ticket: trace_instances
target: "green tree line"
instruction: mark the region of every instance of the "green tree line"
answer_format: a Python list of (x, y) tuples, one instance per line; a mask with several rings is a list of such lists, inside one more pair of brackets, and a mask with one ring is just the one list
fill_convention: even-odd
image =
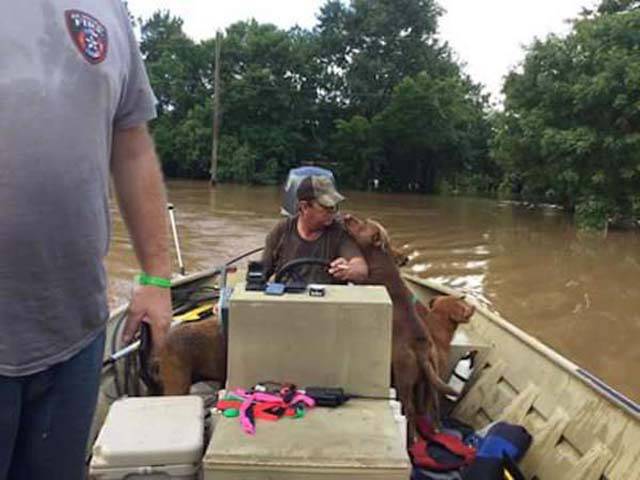
[(625, 0), (605, 0), (595, 11), (586, 11), (573, 22), (572, 32), (566, 37), (553, 36), (535, 42), (527, 50), (522, 71), (509, 73), (504, 86), (505, 99), (504, 112), (497, 116), (492, 141), (492, 156), (504, 171), (502, 190), (525, 198), (560, 203), (575, 215), (580, 226), (604, 228), (608, 220), (615, 223), (640, 218), (640, 2)]
[[(585, 225), (601, 226), (606, 218), (640, 216), (640, 133), (639, 128), (640, 86), (640, 12), (636, 0), (604, 0), (596, 10), (584, 11), (567, 37), (551, 36), (528, 47), (522, 67), (506, 76), (503, 109), (491, 108), (488, 95), (466, 74), (447, 43), (438, 37), (438, 20), (443, 11), (434, 0), (327, 0), (317, 15), (316, 27), (284, 30), (254, 21), (237, 22), (225, 30), (221, 47), (221, 135), (218, 176), (220, 182), (280, 184), (289, 169), (309, 162), (333, 168), (342, 187), (370, 189), (375, 178), (381, 190), (503, 195), (524, 200), (562, 203)], [(166, 12), (158, 12), (141, 23), (141, 47), (158, 101), (158, 118), (151, 127), (167, 177), (207, 178), (212, 149), (212, 110), (215, 39), (195, 42), (184, 33), (182, 20)]]

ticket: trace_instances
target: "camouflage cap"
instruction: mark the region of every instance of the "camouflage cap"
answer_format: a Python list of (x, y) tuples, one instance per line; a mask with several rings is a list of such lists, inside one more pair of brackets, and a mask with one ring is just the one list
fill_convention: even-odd
[(300, 183), (297, 190), (297, 200), (315, 200), (321, 205), (327, 207), (335, 207), (346, 198), (337, 191), (333, 182), (329, 177), (317, 175), (305, 177)]

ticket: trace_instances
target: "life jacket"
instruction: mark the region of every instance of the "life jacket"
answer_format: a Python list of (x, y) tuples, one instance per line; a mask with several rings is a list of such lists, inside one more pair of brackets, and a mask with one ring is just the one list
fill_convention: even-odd
[(532, 442), (532, 437), (524, 427), (506, 422), (497, 422), (488, 429), (486, 435), (482, 438), (478, 447), (478, 456), (500, 458), (506, 456), (517, 462), (524, 456)]
[(455, 470), (459, 469), (472, 463), (475, 457), (476, 452), (474, 448), (467, 445), (457, 436), (450, 434), (436, 431), (430, 421), (425, 417), (421, 417), (417, 422), (417, 427), (420, 434), (423, 439), (413, 444), (410, 449), (410, 454), (414, 465), (423, 469), (441, 472)]
[(498, 422), (490, 427), (485, 436), (480, 438), (476, 459), (463, 473), (462, 480), (526, 480), (518, 468), (516, 462), (524, 456), (532, 441), (532, 437), (524, 427), (503, 422)]

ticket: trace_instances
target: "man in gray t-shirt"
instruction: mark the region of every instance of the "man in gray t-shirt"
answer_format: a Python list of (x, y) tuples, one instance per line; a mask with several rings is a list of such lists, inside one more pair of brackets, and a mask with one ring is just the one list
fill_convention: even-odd
[[(6, 4), (0, 17), (0, 250), (2, 257), (0, 264), (0, 479), (83, 479), (83, 452), (95, 405), (107, 313), (106, 278), (103, 260), (108, 250), (110, 223), (108, 202), (110, 177), (146, 279), (166, 280), (170, 272), (162, 177), (145, 123), (155, 116), (155, 102), (125, 7), (120, 0), (31, 0)], [(162, 344), (171, 319), (169, 289), (146, 285), (135, 288), (125, 336), (130, 339), (142, 320), (150, 324), (155, 348)]]

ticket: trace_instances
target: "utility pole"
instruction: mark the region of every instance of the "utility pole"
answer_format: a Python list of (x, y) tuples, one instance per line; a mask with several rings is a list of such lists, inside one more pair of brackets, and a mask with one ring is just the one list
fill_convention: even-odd
[(217, 170), (218, 158), (219, 140), (220, 118), (220, 98), (221, 94), (220, 79), (220, 58), (222, 39), (222, 35), (219, 29), (216, 34), (215, 51), (214, 80), (213, 105), (213, 133), (212, 150), (210, 174), (210, 183), (215, 186), (217, 182)]

